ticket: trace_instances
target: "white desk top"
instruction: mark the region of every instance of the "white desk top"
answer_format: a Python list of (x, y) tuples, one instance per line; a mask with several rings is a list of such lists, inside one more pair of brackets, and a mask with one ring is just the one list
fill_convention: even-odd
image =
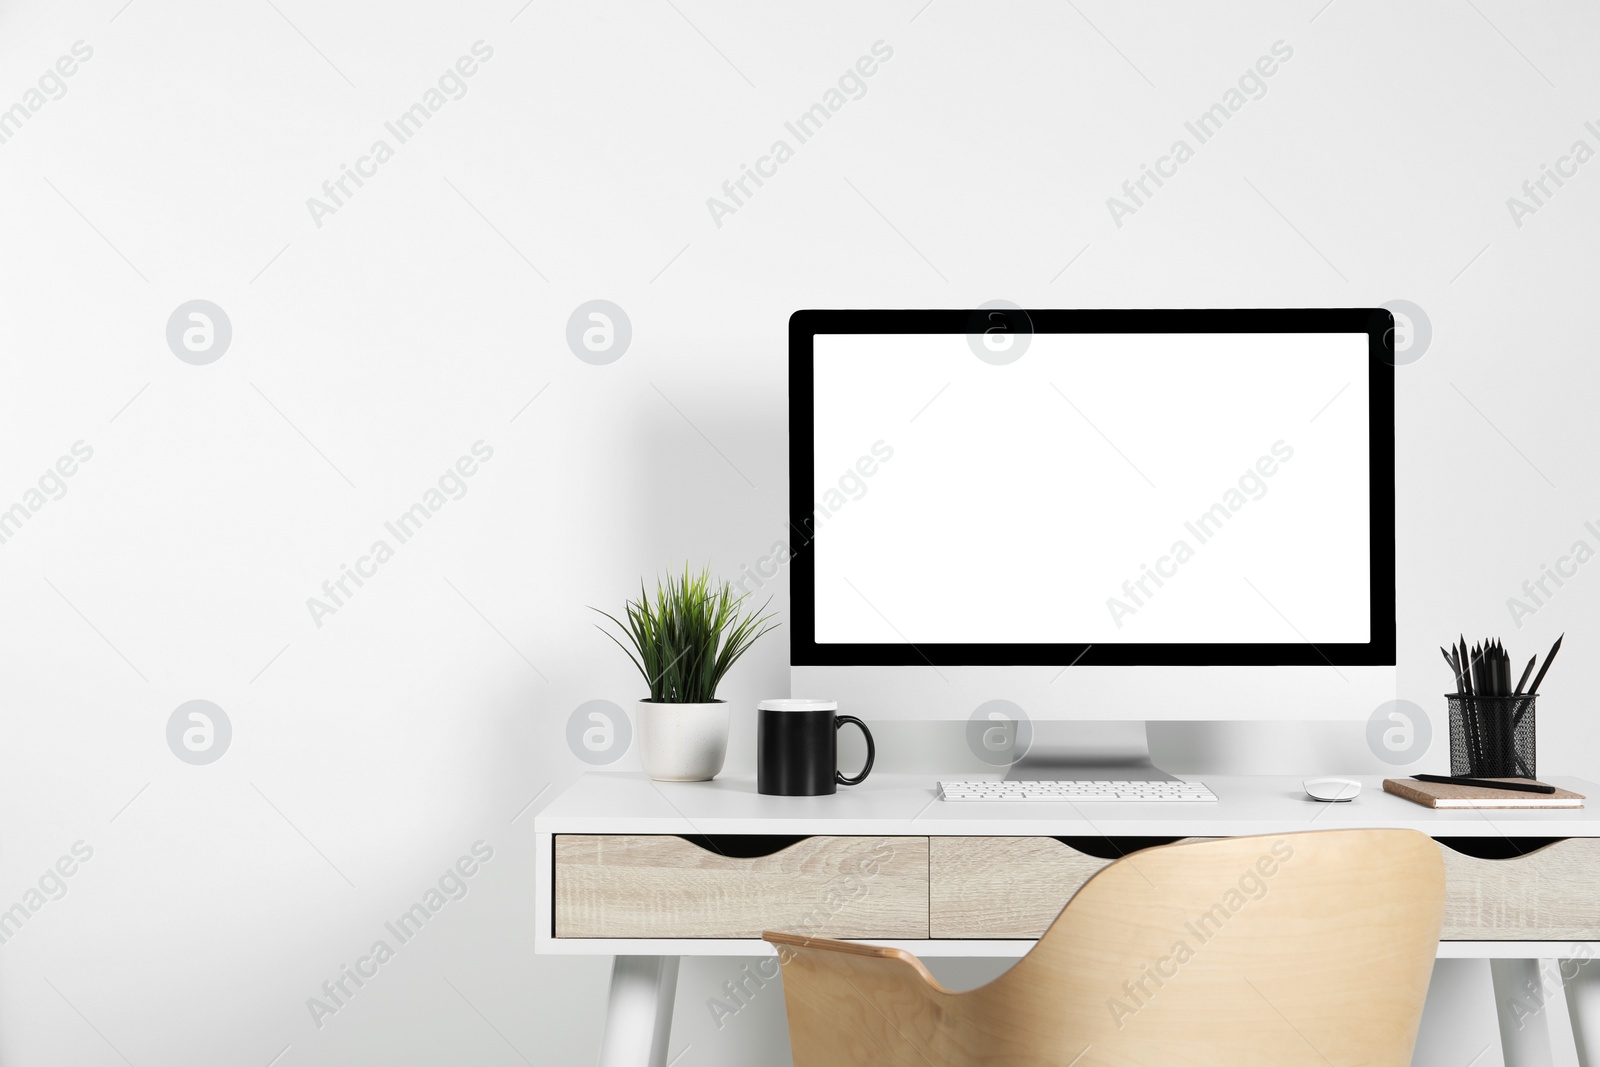
[(1214, 803), (947, 802), (937, 799), (937, 775), (873, 774), (862, 786), (841, 787), (835, 796), (799, 798), (758, 795), (754, 775), (723, 775), (708, 783), (655, 783), (642, 773), (590, 772), (580, 777), (535, 817), (536, 833), (1004, 836), (1232, 836), (1353, 827), (1405, 827), (1437, 837), (1600, 837), (1600, 786), (1565, 775), (1541, 779), (1589, 797), (1585, 809), (1507, 810), (1433, 810), (1382, 792), (1382, 776), (1358, 776), (1364, 791), (1350, 803), (1326, 804), (1306, 798), (1299, 777), (1190, 776), (1208, 785), (1219, 799)]

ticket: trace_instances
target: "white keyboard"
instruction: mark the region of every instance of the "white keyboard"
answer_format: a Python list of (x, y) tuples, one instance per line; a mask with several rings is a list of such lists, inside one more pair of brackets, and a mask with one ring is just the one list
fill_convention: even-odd
[(978, 780), (974, 781), (942, 781), (938, 782), (943, 801), (1111, 802), (1214, 802), (1218, 799), (1205, 785), (1195, 782), (1172, 781), (1015, 781)]

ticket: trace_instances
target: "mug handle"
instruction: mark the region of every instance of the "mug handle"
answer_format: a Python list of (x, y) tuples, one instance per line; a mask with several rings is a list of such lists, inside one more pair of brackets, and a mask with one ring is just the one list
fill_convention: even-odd
[(866, 763), (859, 774), (853, 777), (847, 777), (836, 770), (836, 779), (838, 784), (847, 785), (856, 785), (864, 781), (872, 769), (875, 757), (875, 747), (873, 738), (866, 724), (858, 718), (850, 715), (838, 715), (836, 721), (836, 730), (848, 723), (859, 727), (864, 737), (867, 747)]

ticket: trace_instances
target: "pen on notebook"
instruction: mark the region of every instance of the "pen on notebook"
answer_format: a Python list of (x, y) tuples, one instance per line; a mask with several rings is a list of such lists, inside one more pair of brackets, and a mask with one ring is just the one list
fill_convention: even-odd
[(1509, 781), (1427, 774), (1417, 774), (1412, 776), (1414, 780), (1436, 783), (1521, 792), (1544, 794), (1553, 794), (1556, 790), (1554, 786), (1536, 782)]

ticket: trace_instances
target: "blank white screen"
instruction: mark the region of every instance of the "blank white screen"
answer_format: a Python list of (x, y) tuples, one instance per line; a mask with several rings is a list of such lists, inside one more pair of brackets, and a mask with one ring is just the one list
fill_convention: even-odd
[(1370, 640), (1368, 394), (1366, 334), (1038, 334), (1018, 361), (999, 367), (976, 358), (964, 335), (819, 335), (814, 338), (816, 640), (820, 643), (1363, 643)]

